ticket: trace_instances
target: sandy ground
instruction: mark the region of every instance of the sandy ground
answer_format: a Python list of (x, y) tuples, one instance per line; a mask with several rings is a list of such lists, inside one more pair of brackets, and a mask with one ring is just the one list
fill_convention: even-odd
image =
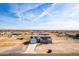
[(48, 49), (51, 49), (52, 51), (52, 53), (49, 53), (54, 55), (55, 54), (60, 54), (58, 55), (63, 54), (79, 54), (78, 50), (79, 52), (79, 42), (78, 44), (79, 40), (76, 41), (76, 40), (68, 38), (62, 37), (57, 37), (56, 35), (52, 34), (51, 33), (52, 41), (54, 43), (50, 44), (41, 44), (36, 47), (36, 50), (37, 54), (49, 54), (47, 53)]
[[(53, 33), (51, 34), (50, 35), (52, 39), (52, 44), (38, 44), (35, 49), (35, 51), (34, 49), (35, 54), (48, 54), (47, 52), (50, 48), (52, 51), (52, 53), (48, 53), (50, 54), (54, 54), (52, 55), (56, 54), (60, 54), (58, 55), (63, 54), (79, 54), (79, 40), (71, 39), (73, 38), (63, 37), (59, 37), (57, 36)], [(13, 53), (17, 53), (26, 54), (23, 52), (26, 52), (28, 47), (28, 45), (25, 45), (22, 43), (26, 41), (26, 37), (28, 39), (27, 37), (31, 36), (29, 35), (30, 36), (27, 35), (23, 37), (25, 37), (25, 40), (17, 40), (12, 38), (0, 37), (0, 54)], [(4, 40), (1, 40), (2, 39)], [(27, 41), (28, 41), (28, 40), (27, 39)]]
[(21, 53), (25, 51), (28, 45), (24, 45), (23, 43), (25, 40), (24, 41), (20, 40), (16, 40), (7, 38), (6, 39), (0, 40), (0, 54), (15, 53)]

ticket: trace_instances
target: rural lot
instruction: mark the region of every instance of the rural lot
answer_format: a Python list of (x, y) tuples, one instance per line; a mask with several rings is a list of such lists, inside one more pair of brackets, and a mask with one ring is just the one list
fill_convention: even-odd
[[(76, 39), (72, 37), (67, 36), (68, 34), (70, 35), (74, 35), (79, 32), (71, 31), (66, 32), (68, 31), (56, 31), (58, 32), (54, 31), (0, 31), (0, 54), (18, 54), (16, 53), (21, 54), (41, 54), (45, 55), (43, 54), (47, 55), (51, 54), (52, 55), (75, 55), (75, 54), (79, 55), (79, 39)], [(31, 35), (32, 37), (35, 36), (47, 36), (51, 37), (51, 39), (52, 43), (45, 44), (41, 43), (36, 43), (32, 44), (28, 43), (30, 40)]]

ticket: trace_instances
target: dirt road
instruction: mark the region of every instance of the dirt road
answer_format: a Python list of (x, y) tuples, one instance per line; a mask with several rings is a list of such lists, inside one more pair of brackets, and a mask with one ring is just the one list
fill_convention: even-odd
[(36, 48), (37, 44), (29, 44), (28, 47), (24, 53), (35, 53), (34, 49)]

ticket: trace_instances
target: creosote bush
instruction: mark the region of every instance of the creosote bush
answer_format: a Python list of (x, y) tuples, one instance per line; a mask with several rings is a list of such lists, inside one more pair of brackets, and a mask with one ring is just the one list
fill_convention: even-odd
[(79, 37), (79, 33), (78, 32), (75, 36), (75, 37)]
[(50, 49), (48, 49), (47, 53), (52, 53), (52, 50)]
[(74, 37), (75, 39), (79, 39), (79, 33), (76, 33)]

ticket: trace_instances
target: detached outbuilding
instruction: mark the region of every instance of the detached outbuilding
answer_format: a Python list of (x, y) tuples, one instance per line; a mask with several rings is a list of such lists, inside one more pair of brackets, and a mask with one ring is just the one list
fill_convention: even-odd
[(52, 42), (52, 40), (50, 36), (31, 36), (30, 41), (29, 39), (30, 44), (40, 43), (45, 44), (53, 43)]

